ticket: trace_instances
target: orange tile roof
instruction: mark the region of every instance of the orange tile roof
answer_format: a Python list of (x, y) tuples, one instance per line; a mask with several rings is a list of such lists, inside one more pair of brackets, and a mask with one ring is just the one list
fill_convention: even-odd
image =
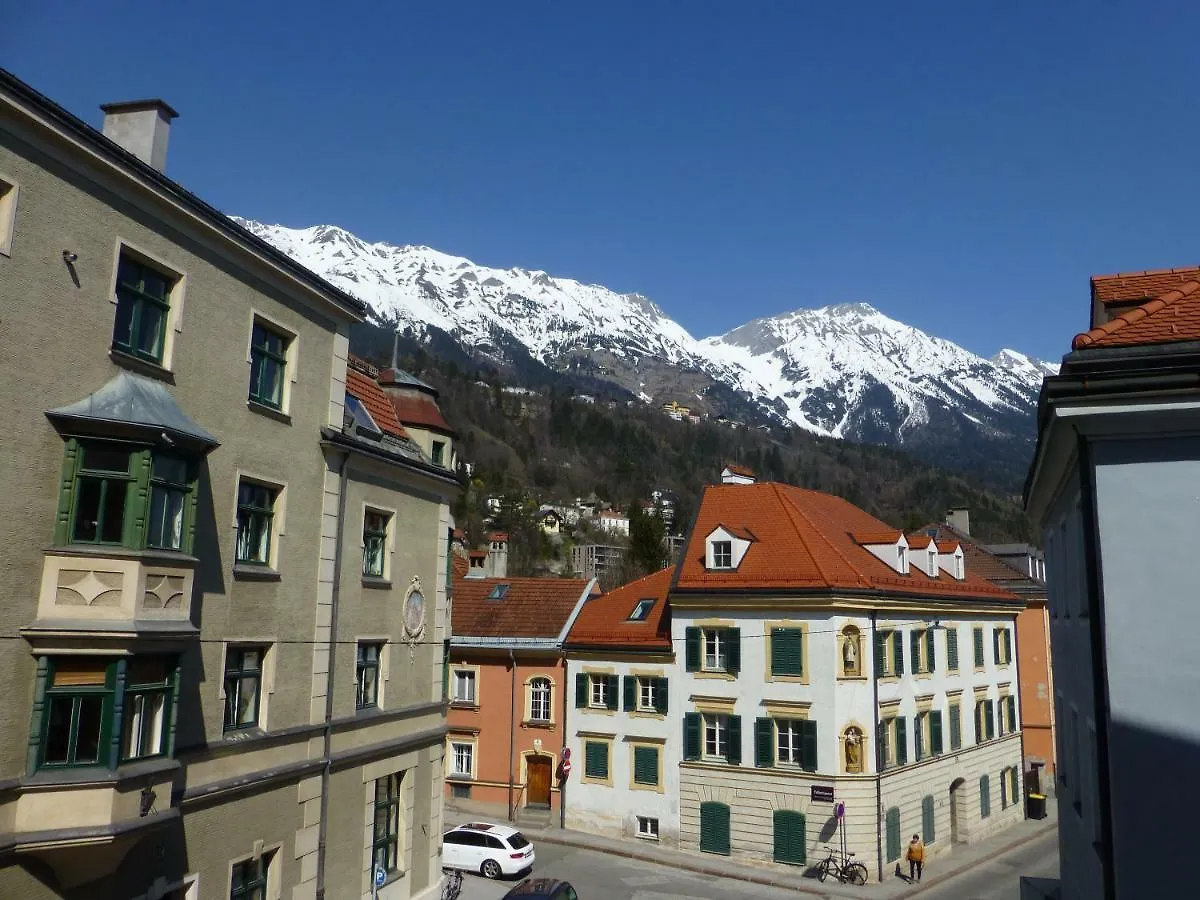
[(751, 478), (755, 477), (755, 472), (751, 469), (745, 466), (737, 464), (727, 464), (724, 468), (731, 472), (733, 474)]
[(1200, 340), (1200, 286), (1200, 281), (1190, 280), (1132, 309), (1122, 312), (1109, 321), (1075, 337), (1071, 345), (1074, 350), (1105, 346), (1126, 346)]
[(886, 529), (888, 530), (868, 531), (858, 531), (851, 534), (852, 539), (857, 543), (861, 545), (870, 544), (894, 544), (900, 539), (901, 533), (900, 529)]
[(444, 418), (436, 401), (433, 397), (423, 394), (405, 393), (387, 395), (396, 416), (404, 424), (440, 432), (451, 436), (455, 434), (454, 430)]
[(906, 541), (910, 549), (926, 549), (933, 540), (929, 535), (919, 533), (914, 535), (906, 536)]
[(1093, 296), (1104, 303), (1142, 301), (1153, 298), (1179, 287), (1187, 282), (1200, 279), (1200, 267), (1183, 267), (1168, 269), (1120, 273), (1109, 275), (1092, 276), (1091, 283)]
[[(589, 582), (581, 579), (539, 578), (467, 578), (455, 578), (453, 585), (452, 633), (456, 636), (502, 638), (511, 637), (557, 638)], [(488, 596), (496, 585), (509, 584), (508, 593), (500, 600), (487, 600)]]
[[(629, 646), (669, 651), (671, 647), (669, 603), (667, 597), (676, 567), (670, 566), (604, 594), (589, 598), (582, 608), (568, 636), (567, 643), (573, 645), (596, 645)], [(629, 617), (640, 600), (650, 598), (656, 601), (647, 618), (641, 621), (630, 621)]]
[(395, 412), (386, 395), (376, 381), (354, 367), (347, 367), (346, 392), (363, 403), (369, 414), (382, 431), (397, 437), (408, 438), (408, 434), (396, 416)]
[(952, 554), (962, 545), (959, 539), (943, 539), (939, 538), (937, 541), (937, 546), (939, 553)]
[(939, 546), (944, 543), (954, 546), (961, 546), (964, 554), (964, 567), (968, 574), (973, 574), (992, 582), (1009, 586), (1038, 587), (1039, 583), (1035, 582), (1024, 573), (1010, 565), (999, 557), (975, 544), (952, 527), (943, 523), (926, 525), (922, 530), (936, 530)]
[(465, 576), (469, 570), (470, 565), (468, 559), (454, 552), (451, 561), (452, 578), (461, 578)]
[[(705, 489), (677, 582), (678, 590), (815, 590), (876, 591), (913, 596), (1014, 601), (1018, 598), (969, 571), (961, 582), (943, 571), (933, 578), (915, 566), (904, 576), (856, 542), (859, 535), (900, 534), (868, 513), (833, 495), (770, 482), (743, 486), (713, 485)], [(708, 571), (704, 565), (704, 538), (721, 523), (739, 522), (752, 529), (759, 541), (751, 545), (736, 570)]]

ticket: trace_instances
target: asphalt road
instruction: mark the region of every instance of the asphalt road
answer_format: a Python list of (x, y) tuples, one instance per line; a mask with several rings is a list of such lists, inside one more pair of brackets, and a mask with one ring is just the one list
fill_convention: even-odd
[(919, 893), (914, 900), (1020, 900), (1020, 875), (1058, 877), (1059, 871), (1057, 832), (1053, 831), (1002, 856), (981, 862), (970, 870), (955, 878), (937, 884)]

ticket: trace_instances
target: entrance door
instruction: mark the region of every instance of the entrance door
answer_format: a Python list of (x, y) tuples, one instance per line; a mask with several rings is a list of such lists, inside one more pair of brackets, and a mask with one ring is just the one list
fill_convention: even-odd
[(959, 778), (952, 783), (949, 790), (950, 800), (950, 824), (951, 842), (956, 843), (961, 842), (960, 828), (959, 824), (960, 816), (960, 811), (959, 807), (961, 796), (961, 788), (964, 783), (964, 779)]
[(527, 777), (528, 781), (527, 796), (527, 806), (550, 807), (552, 762), (551, 757), (544, 755), (534, 755), (527, 758)]

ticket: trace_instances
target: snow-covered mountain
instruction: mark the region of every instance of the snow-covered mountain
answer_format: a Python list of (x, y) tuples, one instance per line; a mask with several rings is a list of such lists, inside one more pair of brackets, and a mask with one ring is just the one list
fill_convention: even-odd
[(704, 409), (708, 385), (721, 384), (738, 392), (765, 413), (822, 434), (876, 443), (923, 446), (945, 440), (980, 438), (1029, 444), (1033, 436), (1032, 413), (1042, 377), (1058, 367), (1005, 348), (990, 360), (895, 320), (864, 303), (834, 305), (751, 321), (723, 335), (697, 340), (647, 298), (521, 268), (495, 269), (425, 247), (365, 242), (339, 227), (327, 225), (296, 229), (237, 218), (240, 224), (341, 288), (370, 304), (378, 323), (423, 332), (428, 325), (447, 333), (470, 351), (495, 354), (517, 345), (551, 368), (590, 366), (589, 370), (655, 403), (675, 399)]

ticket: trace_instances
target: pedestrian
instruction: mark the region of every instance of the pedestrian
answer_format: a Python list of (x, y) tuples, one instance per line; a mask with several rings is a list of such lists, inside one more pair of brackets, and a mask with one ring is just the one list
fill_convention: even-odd
[(906, 857), (909, 863), (910, 872), (909, 877), (910, 882), (915, 879), (918, 883), (921, 879), (925, 852), (925, 847), (918, 833), (914, 834), (908, 847)]

